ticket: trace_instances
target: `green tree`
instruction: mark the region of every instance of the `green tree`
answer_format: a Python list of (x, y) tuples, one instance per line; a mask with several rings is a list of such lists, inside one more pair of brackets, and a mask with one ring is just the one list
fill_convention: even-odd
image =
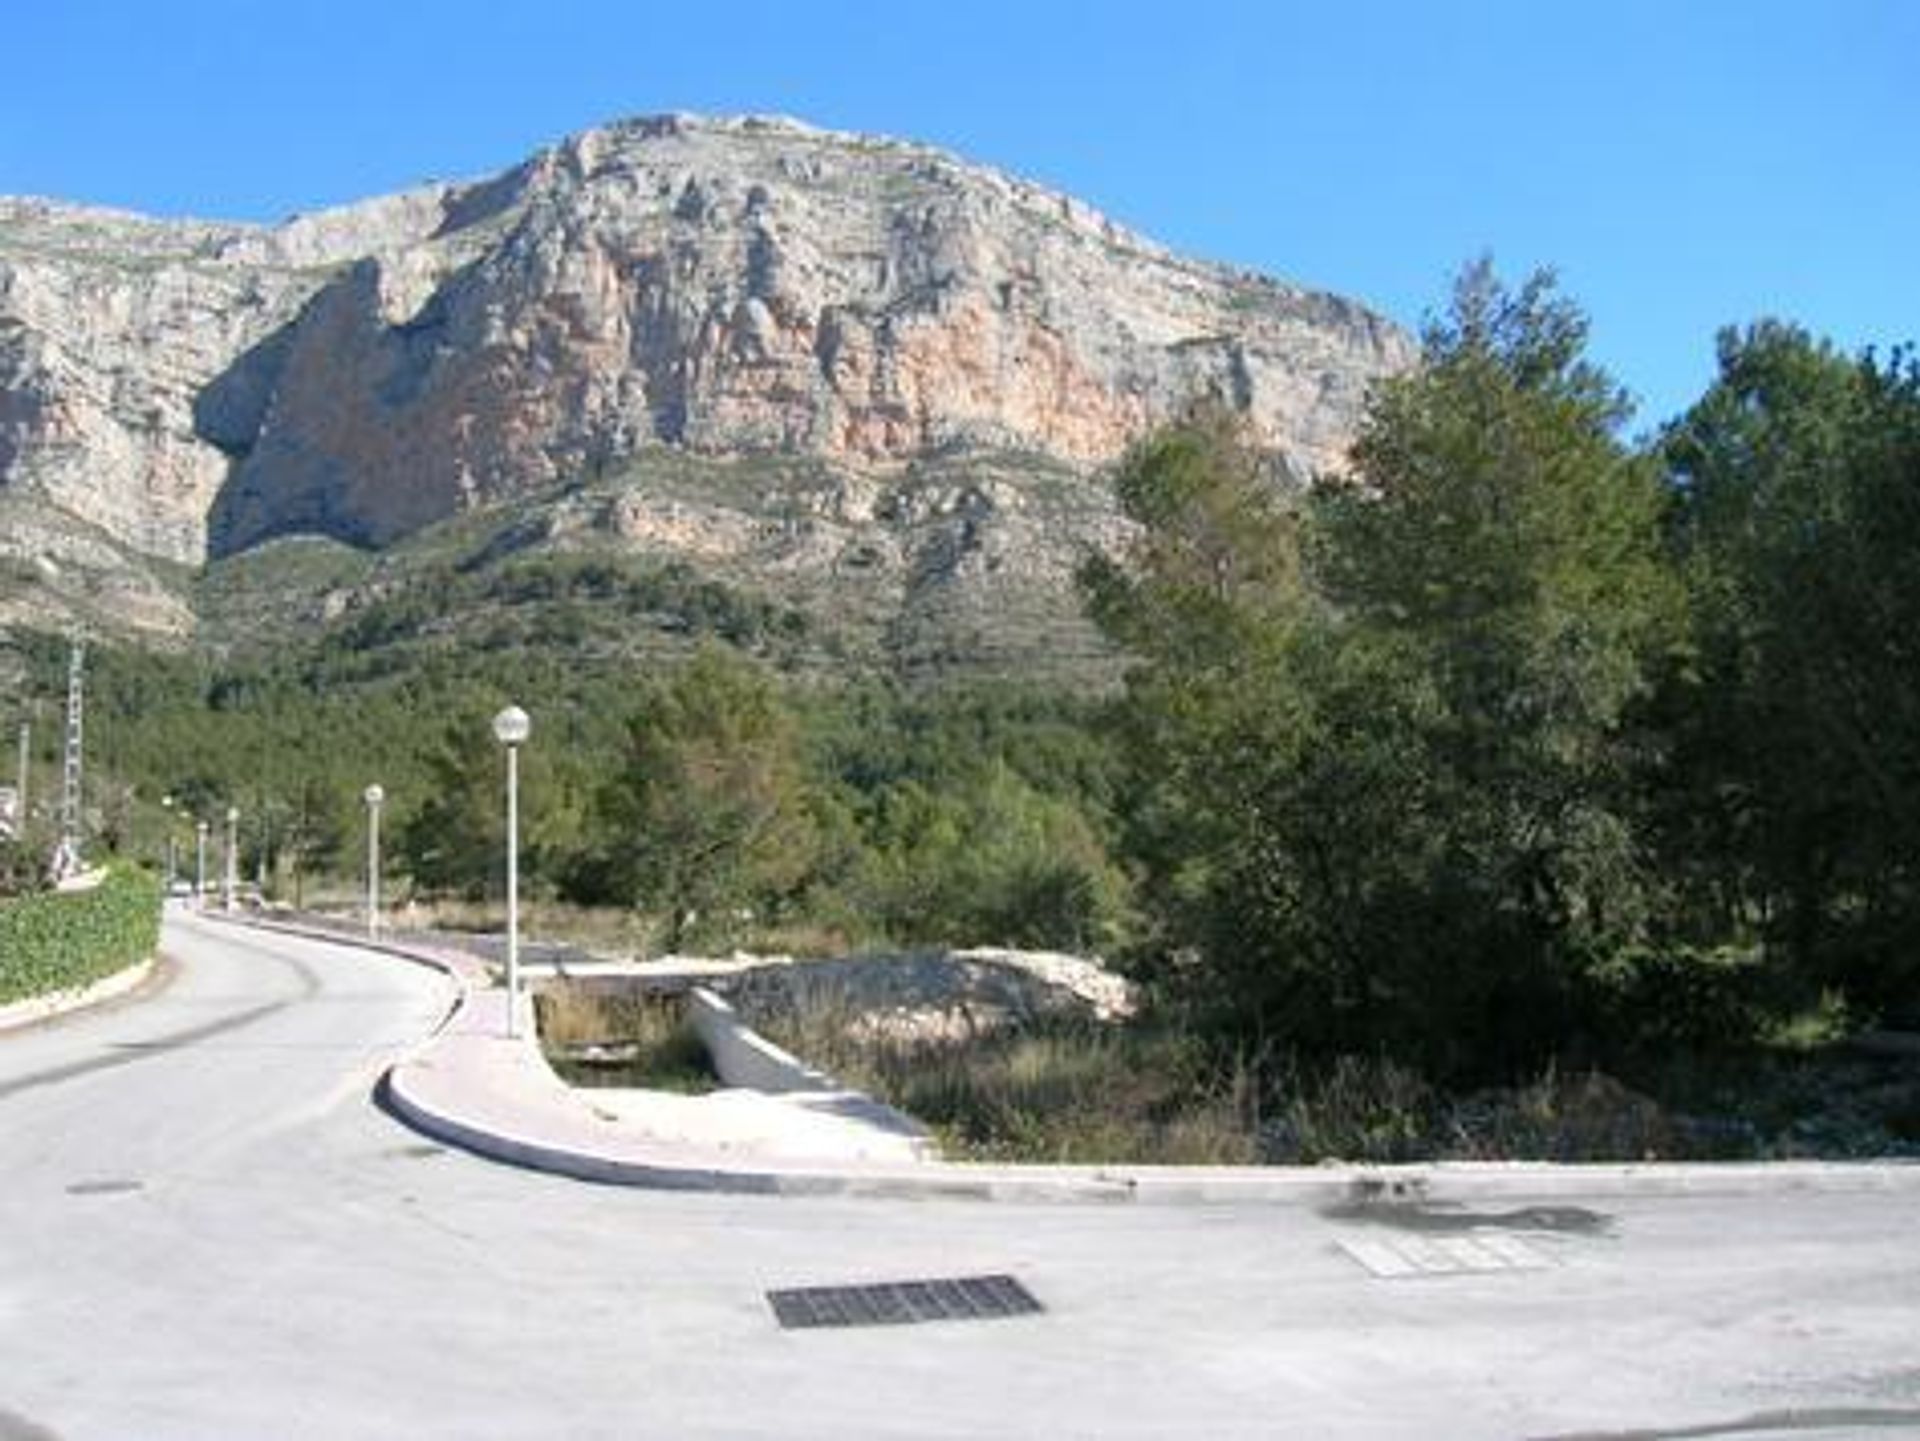
[(26, 842), (8, 836), (0, 838), (0, 901), (37, 892), (45, 887), (45, 860)]
[(728, 929), (734, 912), (776, 909), (799, 892), (810, 876), (819, 843), (794, 722), (769, 674), (753, 661), (710, 644), (679, 669), (642, 687), (616, 770), (597, 796), (595, 811), (601, 842), (590, 886), (626, 903), (664, 914), (669, 946), (680, 947), (697, 926), (709, 934)]
[[(1301, 518), (1282, 490), (1278, 470), (1260, 454), (1237, 417), (1206, 407), (1144, 441), (1127, 457), (1116, 478), (1117, 498), (1138, 531), (1124, 558), (1090, 557), (1078, 576), (1091, 614), (1099, 627), (1139, 658), (1126, 677), (1126, 698), (1116, 715), (1116, 733), (1130, 770), (1125, 811), (1128, 850), (1140, 862), (1143, 908), (1158, 924), (1160, 950), (1172, 953), (1203, 937), (1209, 919), (1232, 909), (1219, 870), (1246, 838), (1247, 817), (1234, 813), (1233, 801), (1244, 794), (1235, 765), (1284, 750), (1291, 719), (1278, 713), (1256, 715), (1286, 667), (1290, 646), (1318, 614), (1303, 578)], [(1205, 947), (1214, 962), (1186, 979), (1221, 980), (1227, 969), (1225, 948)]]
[(1144, 658), (1128, 685), (1139, 783), (1133, 833), (1161, 917), (1172, 979), (1225, 1026), (1334, 1050), (1384, 1046), (1446, 1072), (1493, 1071), (1521, 1065), (1572, 1034), (1584, 970), (1645, 931), (1651, 901), (1633, 799), (1638, 766), (1629, 712), (1676, 624), (1676, 591), (1661, 553), (1659, 476), (1615, 436), (1626, 409), (1616, 389), (1584, 357), (1585, 322), (1543, 276), (1510, 293), (1483, 264), (1462, 274), (1449, 315), (1427, 328), (1421, 366), (1375, 389), (1346, 478), (1322, 481), (1301, 520), (1292, 519), (1251, 460), (1212, 459), (1190, 442), (1143, 449), (1121, 489), (1130, 515), (1144, 527), (1136, 580), (1089, 574), (1095, 616)]
[(1794, 326), (1767, 321), (1720, 337), (1720, 375), (1711, 389), (1662, 439), (1676, 497), (1674, 531), (1693, 607), (1692, 663), (1669, 678), (1664, 709), (1675, 736), (1677, 782), (1666, 811), (1670, 854), (1697, 913), (1756, 932), (1811, 982), (1842, 985), (1871, 1007), (1911, 995), (1920, 981), (1920, 651), (1920, 374), (1907, 359), (1848, 358)]
[(1114, 482), (1121, 508), (1140, 527), (1124, 566), (1105, 556), (1090, 557), (1079, 576), (1096, 621), (1111, 635), (1140, 652), (1183, 656), (1200, 665), (1233, 667), (1259, 645), (1261, 633), (1297, 619), (1304, 597), (1298, 513), (1281, 499), (1279, 466), (1258, 451), (1239, 417), (1213, 407), (1204, 407), (1148, 438), (1127, 457)]
[(1664, 497), (1656, 465), (1618, 440), (1628, 405), (1608, 377), (1584, 357), (1586, 321), (1542, 273), (1510, 292), (1482, 262), (1460, 276), (1449, 317), (1427, 328), (1420, 370), (1378, 388), (1355, 447), (1353, 482), (1327, 489), (1321, 506), (1322, 570), (1331, 598), (1356, 629), (1389, 636), (1409, 647), (1431, 702), (1418, 739), (1423, 770), (1446, 798), (1434, 811), (1435, 886), (1456, 896), (1456, 955), (1442, 959), (1470, 974), (1484, 960), (1487, 1003), (1549, 1005), (1586, 963), (1646, 934), (1653, 898), (1637, 797), (1647, 769), (1631, 709), (1645, 696), (1652, 667), (1678, 643), (1682, 597), (1660, 541)]
[[(423, 794), (397, 829), (394, 851), (415, 883), (424, 890), (480, 899), (497, 887), (496, 873), (502, 873), (505, 852), (504, 761), (500, 747), (487, 736), (485, 715), (474, 713), (444, 725), (424, 757)], [(521, 751), (523, 764), (531, 753), (530, 745)], [(395, 794), (395, 800), (404, 806), (405, 797)]]
[(340, 797), (316, 777), (305, 777), (297, 785), (286, 816), (282, 842), (292, 881), (292, 901), (296, 908), (304, 905), (309, 877), (332, 868), (343, 854), (347, 832)]
[[(418, 776), (403, 786), (388, 785), (389, 796), (403, 819), (397, 829), (397, 853), (409, 875), (423, 889), (478, 899), (503, 891), (506, 838), (504, 750), (491, 735), (491, 718), (505, 702), (492, 696), (470, 696), (427, 746)], [(579, 846), (582, 776), (561, 754), (565, 736), (550, 733), (565, 724), (565, 715), (543, 708), (517, 758), (522, 883), (531, 889), (549, 886), (565, 871)]]
[(1127, 884), (1095, 827), (1072, 801), (1039, 792), (1002, 761), (990, 761), (936, 788), (909, 779), (882, 789), (872, 799), (861, 852), (846, 888), (861, 914), (884, 935), (896, 941), (956, 945), (992, 944), (1085, 950), (1107, 948), (1120, 936), (1128, 918)]

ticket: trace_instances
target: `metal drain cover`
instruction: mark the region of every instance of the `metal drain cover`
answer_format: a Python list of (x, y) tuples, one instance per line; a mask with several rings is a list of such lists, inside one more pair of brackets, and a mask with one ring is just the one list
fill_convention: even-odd
[(801, 1329), (911, 1324), (947, 1320), (981, 1320), (1039, 1313), (1044, 1308), (1016, 1278), (1002, 1275), (776, 1290), (765, 1293), (779, 1323), (784, 1329)]

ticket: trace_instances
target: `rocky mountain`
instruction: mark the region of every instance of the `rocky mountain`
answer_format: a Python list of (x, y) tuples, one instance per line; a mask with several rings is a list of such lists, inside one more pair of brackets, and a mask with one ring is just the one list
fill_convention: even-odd
[[(584, 132), (483, 183), (437, 186), (265, 227), (156, 220), (35, 201), (0, 201), (0, 603), (16, 621), (76, 611), (99, 622), (184, 634), (197, 623), (184, 577), (288, 536), (321, 536), (374, 552), (463, 516), (501, 514), (505, 549), (591, 547), (675, 559), (801, 606), (868, 615), (878, 635), (919, 635), (951, 653), (987, 644), (1005, 606), (1071, 623), (1070, 568), (1086, 545), (1112, 545), (1118, 522), (1097, 473), (1148, 428), (1207, 395), (1239, 409), (1295, 477), (1339, 463), (1370, 379), (1411, 361), (1404, 333), (1354, 302), (1170, 254), (1067, 197), (916, 145), (819, 131), (788, 121), (667, 116)], [(361, 603), (337, 588), (313, 598), (318, 618)]]

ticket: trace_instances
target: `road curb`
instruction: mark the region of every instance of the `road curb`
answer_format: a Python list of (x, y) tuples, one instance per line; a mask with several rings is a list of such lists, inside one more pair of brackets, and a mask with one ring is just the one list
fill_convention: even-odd
[(449, 948), (420, 946), (405, 942), (373, 938), (354, 933), (255, 915), (199, 911), (190, 913), (203, 920), (295, 936), (385, 954), (438, 971), (465, 986), (490, 978), (492, 968), (483, 958)]
[(1010, 1167), (934, 1161), (907, 1168), (770, 1166), (641, 1156), (615, 1141), (603, 1150), (572, 1146), (510, 1129), (432, 1093), (433, 1057), (425, 1052), (387, 1072), (385, 1095), (393, 1111), (423, 1133), (482, 1156), (572, 1179), (650, 1189), (798, 1197), (1069, 1204), (1198, 1206), (1244, 1204), (1319, 1206), (1352, 1203), (1463, 1205), (1475, 1202), (1620, 1197), (1701, 1197), (1779, 1193), (1920, 1192), (1920, 1165), (1908, 1162), (1652, 1163), (1625, 1165), (1569, 1165), (1550, 1163), (1441, 1163), (1384, 1167), (1356, 1166), (1212, 1168)]
[[(382, 1077), (382, 1096), (395, 1115), (426, 1135), (491, 1159), (576, 1180), (661, 1190), (795, 1197), (1193, 1206), (1247, 1204), (1322, 1206), (1356, 1202), (1462, 1205), (1482, 1201), (1625, 1197), (1700, 1197), (1778, 1193), (1920, 1192), (1920, 1161), (1667, 1163), (1442, 1162), (1384, 1166), (1339, 1164), (1305, 1167), (1004, 1166), (935, 1160), (904, 1166), (867, 1164), (769, 1165), (719, 1154), (650, 1149), (629, 1136), (609, 1135), (601, 1145), (570, 1144), (536, 1132), (546, 1105), (557, 1133), (581, 1121), (566, 1111), (570, 1092), (554, 1077), (554, 1096), (521, 1097), (517, 1116), (489, 1115), (484, 1087), (452, 1085), (457, 1048), (502, 1045), (476, 1014), (472, 985), (491, 974), (485, 962), (464, 953), (342, 935), (318, 928), (248, 918), (240, 923), (381, 952), (439, 970), (456, 984), (457, 998), (431, 1037)], [(535, 1045), (524, 1032), (517, 1046)]]
[(157, 954), (88, 985), (45, 993), (0, 1006), (0, 1033), (26, 1028), (121, 998), (137, 990), (151, 980), (159, 964)]

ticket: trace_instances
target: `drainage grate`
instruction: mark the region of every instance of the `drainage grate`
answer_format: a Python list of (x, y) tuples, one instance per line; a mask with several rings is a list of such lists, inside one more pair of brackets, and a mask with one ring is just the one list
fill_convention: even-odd
[(799, 1329), (910, 1324), (946, 1320), (979, 1320), (1034, 1314), (1044, 1309), (1019, 1281), (1008, 1275), (985, 1276), (860, 1285), (817, 1287), (770, 1291), (766, 1293), (779, 1324), (786, 1329)]

